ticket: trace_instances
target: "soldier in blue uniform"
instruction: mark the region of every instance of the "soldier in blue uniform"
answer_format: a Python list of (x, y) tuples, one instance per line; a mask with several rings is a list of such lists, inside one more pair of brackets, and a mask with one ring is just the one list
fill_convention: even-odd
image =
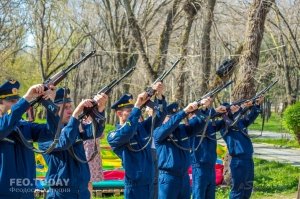
[[(85, 107), (92, 107), (92, 100), (88, 99), (81, 102), (73, 112), (70, 96), (65, 96), (65, 92), (70, 93), (68, 89), (61, 88), (57, 90), (54, 103), (58, 105), (60, 108), (59, 116), (56, 116), (56, 126), (60, 119), (64, 125), (62, 132), (68, 132), (61, 135), (59, 140), (54, 149), (50, 154), (44, 154), (45, 160), (48, 166), (48, 170), (46, 176), (46, 182), (49, 187), (47, 198), (70, 199), (68, 198), (88, 199), (91, 197), (88, 189), (88, 185), (90, 178), (90, 173), (88, 163), (79, 162), (75, 157), (71, 155), (70, 151), (71, 147), (76, 156), (82, 160), (86, 161), (85, 153), (82, 140), (93, 139), (93, 128), (92, 124), (82, 124), (78, 119), (78, 117)], [(49, 148), (55, 136), (55, 131), (51, 131), (44, 134), (39, 140), (39, 148), (45, 150)], [(94, 100), (98, 103), (98, 107), (99, 115), (104, 117), (104, 111), (107, 100), (107, 95), (103, 94), (95, 96)], [(96, 137), (100, 137), (104, 129), (104, 121), (100, 118), (93, 118), (96, 122), (97, 128)], [(64, 111), (61, 119), (59, 118), (63, 109), (64, 105)]]
[[(117, 130), (109, 133), (107, 139), (114, 152), (121, 158), (123, 167), (125, 170), (125, 186), (124, 197), (127, 199), (140, 199), (142, 198), (149, 199), (153, 197), (154, 168), (151, 153), (151, 139), (148, 138), (151, 136), (151, 128), (153, 129), (158, 126), (162, 122), (164, 115), (161, 111), (156, 111), (156, 120), (154, 120), (154, 124), (152, 124), (152, 117), (147, 118), (144, 122), (139, 122), (139, 118), (141, 117), (141, 108), (149, 99), (148, 94), (145, 92), (138, 95), (137, 100), (134, 105), (132, 98), (132, 95), (128, 94), (123, 95), (112, 107), (116, 112), (119, 119), (119, 124), (116, 125)], [(157, 91), (156, 96), (158, 99), (158, 103), (166, 105), (164, 98), (162, 95), (163, 89), (163, 85), (159, 82), (152, 87)]]
[[(182, 111), (179, 112), (171, 117), (167, 117), (165, 123), (160, 127), (155, 130), (155, 141), (159, 156), (158, 158), (160, 174), (159, 172), (159, 198), (190, 198), (190, 191), (189, 178), (187, 170), (191, 163), (190, 158), (190, 137), (195, 135), (199, 133), (204, 126), (205, 122), (204, 119), (200, 119), (196, 117), (192, 112), (198, 109), (197, 103), (192, 103)], [(190, 113), (190, 117), (189, 124), (181, 124), (182, 119), (186, 117)], [(203, 99), (201, 103), (207, 105), (210, 103), (210, 99)], [(174, 107), (172, 105), (169, 105), (169, 109), (172, 113)]]
[(19, 96), (18, 90), (20, 86), (19, 82), (14, 80), (9, 80), (0, 86), (0, 104), (1, 108), (0, 121), (0, 199), (28, 198), (33, 199), (34, 195), (36, 172), (35, 160), (33, 150), (26, 148), (20, 140), (19, 134), (21, 134), (28, 140), (33, 141), (37, 141), (39, 135), (47, 131), (50, 127), (45, 124), (36, 124), (22, 120), (22, 116), (30, 106), (29, 102), (39, 96), (43, 96), (48, 99), (51, 89), (45, 94), (43, 85), (35, 85), (29, 88), (26, 94), (21, 99)]
[(161, 126), (155, 129), (154, 136), (155, 145), (157, 150), (158, 158), (159, 179), (158, 182), (158, 199), (189, 199), (191, 193), (189, 181), (188, 168), (190, 165), (190, 146), (189, 137), (198, 132), (198, 127), (201, 126), (200, 121), (195, 118), (195, 117), (190, 120), (188, 125), (181, 121), (188, 116), (188, 114), (198, 109), (198, 104), (196, 102), (189, 104), (189, 105), (181, 111), (177, 112), (178, 107), (178, 103), (173, 103), (168, 106), (167, 111), (168, 114)]
[[(254, 174), (253, 151), (253, 146), (251, 140), (248, 135), (247, 127), (253, 123), (261, 111), (260, 110), (260, 105), (263, 100), (263, 96), (257, 100), (255, 104), (252, 104), (252, 102), (248, 102), (244, 104), (247, 107), (251, 107), (250, 113), (246, 115), (241, 119), (233, 126), (225, 126), (221, 131), (222, 136), (226, 143), (229, 153), (232, 157), (230, 164), (230, 168), (232, 175), (232, 186), (230, 194), (230, 199), (246, 199), (250, 198), (252, 192), (253, 186)], [(231, 106), (231, 114), (228, 114), (229, 118), (233, 119), (240, 110), (240, 106)]]
[[(215, 165), (217, 157), (216, 151), (217, 145), (216, 134), (220, 129), (224, 127), (224, 120), (216, 121), (207, 121), (209, 115), (211, 116), (218, 112), (225, 112), (227, 108), (223, 107), (219, 107), (215, 109), (209, 107), (211, 103), (211, 99), (209, 99), (203, 108), (198, 110), (196, 114), (197, 119), (203, 121), (201, 127), (202, 131), (197, 133), (191, 140), (192, 152), (191, 151), (192, 167), (192, 174), (193, 180), (192, 193), (193, 199), (215, 199), (215, 189), (216, 185), (215, 183), (216, 179), (215, 174)], [(205, 129), (204, 126), (208, 126)]]

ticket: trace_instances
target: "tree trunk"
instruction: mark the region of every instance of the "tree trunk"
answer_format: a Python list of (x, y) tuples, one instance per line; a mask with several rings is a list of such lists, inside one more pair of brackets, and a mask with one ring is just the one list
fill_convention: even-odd
[(224, 158), (224, 167), (223, 176), (224, 176), (223, 180), (223, 184), (228, 185), (230, 185), (231, 181), (231, 177), (230, 164), (232, 157), (228, 154), (230, 153), (227, 153)]
[(300, 132), (296, 132), (296, 138), (299, 145), (300, 145)]
[(233, 100), (236, 100), (244, 98), (249, 98), (255, 94), (255, 87), (254, 76), (258, 65), (260, 49), (264, 31), (264, 25), (267, 14), (269, 11), (272, 4), (276, 0), (254, 0), (249, 12), (248, 23), (247, 23), (245, 43), (243, 49), (240, 61), (240, 68), (238, 72), (238, 76), (235, 87), (233, 91)]
[[(194, 20), (197, 13), (200, 8), (200, 5), (195, 0), (193, 1), (187, 0), (185, 3), (183, 8), (187, 16), (187, 20), (185, 24), (185, 28), (181, 39), (181, 57), (185, 57), (188, 53), (187, 48), (189, 37)], [(174, 99), (179, 102), (180, 106), (183, 106), (184, 102), (184, 96), (190, 93), (185, 93), (184, 84), (185, 76), (185, 72), (183, 72), (186, 61), (184, 58), (179, 64), (178, 71), (179, 69), (179, 73), (176, 78), (176, 82), (177, 86), (175, 90)]]
[(153, 67), (154, 71), (158, 71), (160, 69), (164, 68), (166, 63), (167, 56), (170, 40), (171, 34), (173, 30), (174, 24), (174, 18), (176, 14), (181, 0), (174, 0), (172, 8), (168, 12), (167, 17), (164, 28), (160, 36), (159, 48), (155, 59), (154, 60)]
[(298, 190), (297, 199), (300, 199), (300, 177), (299, 177)]
[(202, 67), (201, 72), (202, 70), (202, 75), (200, 78), (201, 82), (200, 87), (201, 91), (201, 95), (207, 92), (209, 83), (211, 68), (211, 41), (210, 37), (211, 33), (211, 29), (214, 16), (214, 9), (216, 1), (217, 0), (208, 0), (210, 1), (206, 1), (204, 5), (206, 8), (204, 11), (204, 16), (202, 33), (201, 46), (201, 63)]
[(291, 77), (290, 72), (291, 70), (289, 64), (287, 63), (289, 58), (288, 57), (287, 53), (287, 49), (283, 39), (283, 35), (281, 33), (280, 38), (280, 42), (283, 47), (282, 46), (282, 51), (283, 57), (282, 55), (283, 68), (285, 83), (285, 88), (287, 104), (290, 105), (294, 103), (293, 101), (292, 92)]
[(137, 49), (139, 50), (143, 63), (144, 63), (147, 75), (151, 80), (154, 80), (155, 74), (155, 72), (152, 68), (148, 57), (146, 53), (144, 45), (142, 39), (142, 35), (139, 26), (131, 8), (131, 6), (129, 0), (125, 0), (123, 1), (127, 16), (128, 22), (131, 29), (131, 33), (137, 45)]

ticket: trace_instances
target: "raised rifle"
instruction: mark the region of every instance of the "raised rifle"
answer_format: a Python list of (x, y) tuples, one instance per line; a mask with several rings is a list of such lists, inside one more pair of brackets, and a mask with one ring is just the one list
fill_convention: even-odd
[[(62, 70), (46, 80), (43, 84), (44, 86), (44, 91), (45, 91), (49, 89), (49, 85), (53, 85), (55, 86), (61, 82), (61, 81), (67, 77), (68, 73), (69, 73), (76, 68), (82, 63), (92, 56), (97, 51), (93, 50), (88, 54), (83, 56), (78, 62), (74, 64), (75, 63), (70, 64), (67, 68)], [(59, 110), (59, 107), (54, 104), (51, 100), (46, 100), (41, 96), (37, 98), (30, 102), (30, 105), (33, 106), (38, 103), (41, 103), (47, 110), (52, 112), (53, 114), (57, 114)]]
[[(208, 98), (208, 97), (212, 98), (213, 97), (233, 83), (232, 79), (231, 81), (226, 82), (225, 84), (221, 85), (210, 91), (204, 95), (199, 99), (196, 101), (199, 107), (203, 106), (204, 105), (200, 102), (204, 99)], [(195, 146), (197, 147), (190, 149), (194, 151), (198, 150), (199, 147), (203, 141), (206, 134), (206, 132), (209, 122), (211, 118), (211, 114), (210, 113), (206, 119), (206, 122), (204, 126), (204, 129), (202, 130), (201, 137), (197, 146)], [(195, 110), (194, 112), (196, 112)]]
[[(244, 103), (248, 101), (252, 101), (253, 105), (257, 99), (269, 91), (278, 81), (279, 80), (277, 80), (273, 82), (269, 85), (260, 91), (254, 96), (249, 99), (242, 99), (234, 102), (226, 106), (225, 105), (227, 112), (230, 111), (230, 107), (233, 106), (237, 105), (240, 106)], [(213, 117), (213, 118), (221, 116), (221, 115), (225, 113), (216, 113)], [(243, 110), (242, 110), (240, 114), (242, 115), (249, 109), (245, 109)]]
[[(168, 70), (163, 72), (152, 84), (153, 85), (154, 85), (158, 82), (163, 82), (163, 81), (171, 72), (178, 64), (181, 59), (181, 58), (177, 60)], [(148, 97), (150, 97), (151, 98), (154, 94), (155, 96), (156, 91), (157, 90), (155, 90), (151, 87), (147, 87), (146, 90)], [(150, 100), (149, 100), (144, 104), (152, 109), (156, 107), (155, 103)]]
[[(98, 91), (97, 94), (99, 94), (104, 93), (108, 95), (112, 90), (113, 88), (119, 84), (122, 80), (130, 75), (135, 69), (135, 67), (133, 67), (126, 72), (119, 78), (117, 79), (113, 79), (109, 84)], [(93, 114), (97, 114), (98, 112), (97, 107), (97, 103), (94, 101), (92, 101), (93, 105), (92, 107), (86, 108), (84, 110), (79, 116), (79, 120), (81, 120), (85, 117), (91, 115), (93, 112)]]
[(232, 79), (231, 81), (229, 81), (224, 84), (217, 87), (206, 94), (196, 101), (198, 104), (198, 106), (202, 106), (204, 104), (201, 104), (201, 101), (206, 98), (211, 97), (213, 97), (224, 89), (226, 88), (233, 83)]
[[(255, 96), (250, 99), (243, 102), (242, 103), (247, 102), (247, 101), (251, 101), (253, 105), (256, 101), (256, 100), (262, 96), (270, 90), (278, 81), (278, 78), (277, 80), (273, 82), (265, 88), (258, 92)], [(239, 121), (239, 120), (250, 108), (251, 107), (246, 107), (242, 109), (234, 119), (234, 122), (230, 125), (233, 126)], [(262, 134), (262, 133), (264, 126), (265, 118), (263, 118), (262, 125), (261, 136)], [(241, 103), (240, 104), (238, 105), (241, 105)], [(243, 101), (242, 99), (241, 101)]]
[[(93, 134), (94, 146), (94, 150), (92, 153), (91, 157), (87, 160), (82, 159), (76, 155), (72, 145), (68, 150), (70, 155), (76, 160), (81, 163), (86, 163), (92, 160), (99, 153), (98, 150), (97, 146), (98, 144), (96, 138), (96, 133), (98, 130), (97, 125), (98, 127), (98, 124), (105, 121), (105, 117), (104, 117), (100, 114), (99, 114), (96, 101), (92, 101), (93, 106), (88, 108), (84, 108), (83, 113), (80, 114), (78, 118), (81, 120), (88, 117), (89, 116), (93, 118), (92, 123), (94, 127)], [(112, 90), (115, 86), (117, 86), (121, 81), (132, 73), (135, 69), (135, 67), (133, 67), (130, 69), (122, 75), (119, 79), (115, 79), (111, 81), (108, 85), (98, 91), (97, 94), (99, 94), (104, 93), (108, 95)]]

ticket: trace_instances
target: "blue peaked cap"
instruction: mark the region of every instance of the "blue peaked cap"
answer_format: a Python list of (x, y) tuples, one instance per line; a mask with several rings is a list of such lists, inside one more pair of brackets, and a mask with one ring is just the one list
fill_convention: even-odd
[(134, 106), (133, 100), (133, 96), (130, 94), (124, 94), (124, 95), (120, 97), (120, 99), (115, 102), (111, 107), (111, 109), (113, 109), (117, 110), (121, 108), (133, 108)]

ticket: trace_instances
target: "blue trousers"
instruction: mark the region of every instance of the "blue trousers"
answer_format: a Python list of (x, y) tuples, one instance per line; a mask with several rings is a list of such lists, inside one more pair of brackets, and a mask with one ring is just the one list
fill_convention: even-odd
[(125, 184), (124, 197), (126, 199), (152, 199), (153, 195), (153, 184), (145, 185), (133, 185)]
[(89, 190), (87, 188), (85, 189), (76, 189), (65, 187), (61, 187), (63, 188), (50, 188), (47, 192), (47, 199), (90, 199), (91, 197)]
[(190, 199), (191, 193), (191, 189), (189, 181), (189, 176), (187, 171), (185, 175), (181, 176), (176, 176), (169, 174), (170, 173), (160, 171), (159, 173), (158, 186), (158, 198), (161, 199)]
[(193, 186), (192, 185), (193, 194), (192, 192), (193, 199), (215, 199), (215, 193), (216, 185), (215, 180), (216, 182), (215, 171), (215, 165), (213, 164), (200, 164), (196, 166), (192, 166), (192, 170)]
[(232, 175), (232, 186), (230, 194), (230, 199), (249, 199), (251, 195), (253, 189), (254, 171), (254, 165), (253, 160), (252, 158), (248, 159), (242, 159), (237, 157), (233, 157), (230, 164), (230, 167)]

